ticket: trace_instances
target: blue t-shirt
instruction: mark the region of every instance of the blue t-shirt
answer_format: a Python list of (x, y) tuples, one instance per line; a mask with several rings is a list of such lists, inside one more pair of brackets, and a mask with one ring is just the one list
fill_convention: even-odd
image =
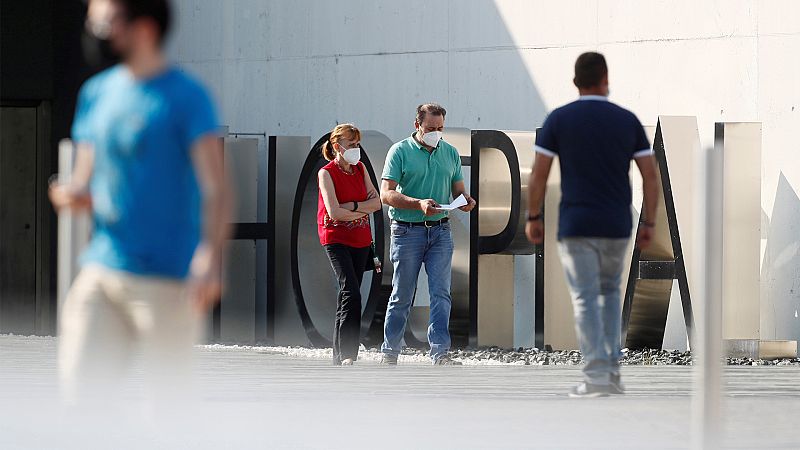
[(83, 264), (96, 263), (107, 267), (137, 274), (181, 279), (186, 277), (191, 259), (200, 239), (200, 193), (191, 158), (192, 145), (201, 137), (214, 132), (218, 124), (216, 113), (208, 94), (201, 84), (175, 68), (169, 68), (151, 79), (135, 79), (125, 66), (117, 65), (92, 77), (81, 88), (71, 134), (74, 141), (91, 145), (94, 151), (94, 166), (89, 188), (92, 196), (94, 231), (87, 249), (81, 259)]
[(626, 238), (630, 236), (632, 228), (632, 215), (631, 210), (632, 194), (629, 178), (630, 162), (633, 158), (652, 155), (652, 149), (641, 124), (633, 113), (608, 101), (604, 96), (582, 96), (580, 99), (552, 111), (536, 135), (536, 151), (551, 157), (559, 156), (561, 175), (561, 198), (558, 238), (579, 237)]

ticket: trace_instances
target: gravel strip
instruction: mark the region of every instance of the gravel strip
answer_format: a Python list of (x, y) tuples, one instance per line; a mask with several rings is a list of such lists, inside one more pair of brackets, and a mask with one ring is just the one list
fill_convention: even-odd
[[(450, 356), (466, 365), (578, 365), (582, 363), (582, 355), (578, 350), (545, 351), (534, 348), (503, 349), (493, 347), (480, 349), (462, 349), (452, 350)], [(649, 366), (664, 365), (686, 366), (692, 364), (691, 353), (687, 351), (646, 349), (642, 350), (623, 349), (622, 365), (645, 365)], [(201, 346), (203, 349), (220, 351), (231, 350), (249, 350), (261, 353), (278, 354), (299, 358), (324, 359), (332, 358), (331, 348), (324, 348), (230, 345), (214, 344)], [(800, 359), (756, 360), (748, 358), (725, 358), (729, 366), (800, 366)], [(430, 363), (426, 350), (405, 348), (400, 357), (400, 361), (408, 363)], [(362, 346), (359, 356), (360, 360), (378, 362), (381, 356), (379, 349), (375, 347), (367, 349)]]
[[(581, 353), (577, 350), (547, 351), (531, 348), (503, 349), (492, 347), (477, 349), (457, 349), (451, 351), (451, 357), (465, 365), (578, 365), (582, 363)], [(211, 344), (198, 346), (201, 350), (220, 351), (251, 351), (259, 353), (283, 355), (296, 358), (319, 359), (332, 359), (332, 350), (328, 348)], [(692, 364), (691, 353), (687, 351), (646, 349), (642, 350), (623, 349), (622, 365), (644, 365), (648, 366), (665, 365), (687, 366)], [(768, 360), (745, 358), (725, 358), (728, 366), (800, 366), (800, 358)], [(427, 354), (428, 350), (405, 348), (400, 357), (400, 362), (416, 364), (431, 364)], [(381, 355), (378, 347), (366, 348), (362, 345), (359, 355), (359, 360), (376, 362), (380, 361)], [(23, 338), (27, 341), (57, 341), (53, 336), (23, 336), (0, 333), (0, 337)]]

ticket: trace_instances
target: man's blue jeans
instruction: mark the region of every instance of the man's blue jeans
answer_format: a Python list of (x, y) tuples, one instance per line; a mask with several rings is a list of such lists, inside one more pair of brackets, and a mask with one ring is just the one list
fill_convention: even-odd
[(620, 282), (629, 239), (577, 238), (565, 238), (560, 241), (559, 246), (561, 257), (572, 299), (576, 326), (576, 332), (585, 365), (583, 369), (585, 382), (598, 385), (609, 385), (609, 375), (619, 373), (621, 318), (621, 305)]
[(392, 282), (392, 290), (385, 318), (383, 353), (397, 356), (401, 350), (401, 344), (415, 292), (420, 270), (423, 263), (428, 277), (430, 300), (430, 316), (427, 336), (430, 347), (430, 356), (434, 360), (446, 355), (449, 350), (451, 342), (448, 328), (451, 308), (450, 288), (453, 247), (450, 224), (446, 223), (432, 227), (392, 223), (390, 256), (394, 270)]

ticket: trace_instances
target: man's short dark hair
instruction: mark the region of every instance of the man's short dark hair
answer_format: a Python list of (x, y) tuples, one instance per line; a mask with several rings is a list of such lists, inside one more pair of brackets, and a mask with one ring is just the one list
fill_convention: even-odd
[(580, 55), (577, 59), (575, 65), (575, 73), (574, 84), (579, 88), (591, 88), (600, 85), (603, 78), (607, 76), (608, 72), (606, 61), (602, 54), (594, 52), (587, 52)]
[(444, 107), (436, 103), (425, 103), (419, 105), (416, 110), (416, 122), (420, 124), (422, 123), (426, 116), (428, 114), (445, 117), (446, 115), (446, 111)]
[(156, 24), (160, 34), (160, 41), (163, 42), (169, 31), (171, 23), (171, 10), (169, 0), (114, 0), (125, 10), (125, 17), (130, 21), (142, 18), (148, 18), (153, 20)]

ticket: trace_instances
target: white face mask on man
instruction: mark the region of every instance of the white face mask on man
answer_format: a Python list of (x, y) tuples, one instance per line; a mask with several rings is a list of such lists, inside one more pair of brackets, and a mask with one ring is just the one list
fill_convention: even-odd
[(340, 150), (345, 161), (350, 164), (353, 165), (357, 164), (360, 160), (361, 154), (361, 149), (357, 146), (349, 149), (345, 149), (342, 145)]
[(419, 129), (421, 133), (424, 133), (422, 136), (421, 141), (428, 146), (433, 148), (437, 147), (439, 142), (442, 137), (442, 131), (433, 131), (425, 133), (423, 129), (420, 127)]

